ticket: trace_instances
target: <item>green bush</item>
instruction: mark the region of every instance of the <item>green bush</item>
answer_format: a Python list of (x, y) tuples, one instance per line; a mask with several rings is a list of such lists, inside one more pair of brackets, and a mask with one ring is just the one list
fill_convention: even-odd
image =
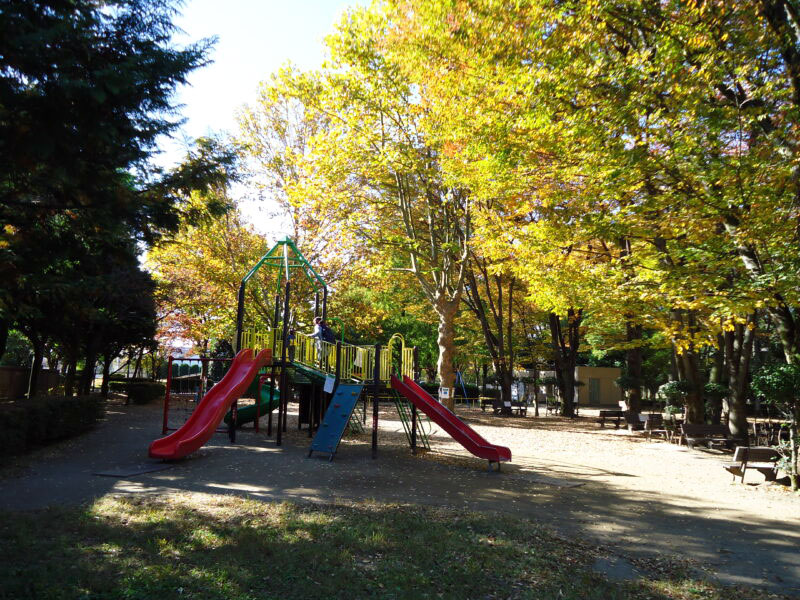
[(109, 386), (112, 391), (124, 393), (128, 396), (128, 401), (134, 404), (146, 404), (164, 397), (166, 388), (164, 384), (147, 379), (128, 379), (123, 381), (110, 381)]
[(146, 382), (132, 382), (128, 383), (127, 388), (128, 400), (135, 404), (147, 404), (156, 400), (164, 398), (166, 389), (164, 384), (157, 382), (148, 381)]
[(37, 397), (30, 400), (0, 405), (0, 455), (4, 456), (19, 453), (31, 448), (76, 435), (88, 430), (104, 415), (105, 407), (104, 399), (98, 395), (70, 397), (62, 396)]

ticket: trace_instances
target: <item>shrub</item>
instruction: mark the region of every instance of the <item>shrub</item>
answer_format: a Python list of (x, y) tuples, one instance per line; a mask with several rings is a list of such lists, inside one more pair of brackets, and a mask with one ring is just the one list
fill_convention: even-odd
[(31, 448), (82, 433), (88, 430), (104, 415), (105, 407), (104, 399), (99, 395), (87, 396), (57, 396), (37, 397), (30, 400), (0, 405), (0, 455), (16, 454)]
[(146, 404), (164, 397), (166, 388), (164, 384), (157, 382), (147, 381), (149, 382), (133, 382), (128, 384), (127, 388), (128, 400), (135, 404)]
[(111, 390), (127, 394), (128, 401), (135, 404), (146, 404), (160, 398), (164, 398), (166, 387), (164, 384), (145, 379), (129, 379), (124, 381), (111, 381), (109, 384)]

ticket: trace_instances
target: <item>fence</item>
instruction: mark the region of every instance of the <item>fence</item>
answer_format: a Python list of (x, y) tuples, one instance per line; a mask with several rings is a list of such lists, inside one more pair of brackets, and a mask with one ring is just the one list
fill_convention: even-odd
[[(308, 334), (296, 332), (290, 342), (287, 354), (290, 359), (327, 374), (336, 375), (345, 380), (368, 380), (373, 378), (375, 362), (375, 346), (359, 346), (341, 342), (335, 343), (322, 341)], [(380, 349), (379, 378), (388, 382), (393, 371), (414, 378), (414, 347), (401, 346), (399, 350), (399, 365), (393, 369), (393, 357), (396, 350), (390, 345)], [(256, 352), (265, 348), (272, 348), (274, 357), (282, 356), (282, 341), (278, 330), (257, 331), (253, 330), (243, 330), (241, 337), (240, 348), (251, 348)]]

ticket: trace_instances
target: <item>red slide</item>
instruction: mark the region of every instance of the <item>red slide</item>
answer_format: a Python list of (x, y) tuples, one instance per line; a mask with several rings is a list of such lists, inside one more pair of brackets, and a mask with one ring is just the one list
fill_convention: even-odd
[(220, 382), (213, 386), (200, 402), (186, 423), (170, 435), (152, 442), (149, 448), (150, 458), (171, 459), (179, 459), (197, 450), (210, 439), (230, 407), (246, 390), (261, 368), (271, 362), (271, 350), (265, 348), (254, 358), (252, 349), (243, 349), (237, 354), (228, 371)]
[(511, 460), (511, 453), (509, 448), (492, 444), (487, 441), (446, 407), (437, 401), (421, 387), (405, 375), (402, 382), (393, 375), (391, 381), (392, 387), (403, 395), (470, 452), (480, 458), (499, 463)]

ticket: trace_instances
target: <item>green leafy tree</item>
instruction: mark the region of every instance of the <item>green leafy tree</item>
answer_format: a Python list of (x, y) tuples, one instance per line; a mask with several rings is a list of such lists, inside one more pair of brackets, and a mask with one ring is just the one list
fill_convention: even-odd
[(788, 422), (788, 427), (790, 434), (789, 444), (780, 443), (779, 448), (783, 455), (782, 465), (790, 476), (792, 489), (797, 492), (799, 483), (798, 476), (798, 450), (800, 443), (798, 436), (798, 426), (800, 422), (800, 367), (795, 364), (785, 364), (781, 365), (766, 365), (754, 375), (752, 384), (755, 391), (764, 397), (767, 402), (779, 411)]
[(202, 142), (181, 166), (165, 173), (150, 163), (159, 137), (174, 131), (178, 124), (172, 93), (191, 71), (205, 64), (212, 41), (207, 40), (182, 48), (173, 44), (175, 4), (158, 0), (130, 0), (57, 2), (9, 0), (3, 3), (0, 21), (0, 154), (0, 219), (5, 224), (0, 233), (0, 275), (5, 283), (0, 294), (0, 324), (3, 330), (11, 324), (27, 334), (34, 348), (34, 386), (46, 344), (58, 341), (72, 366), (82, 351), (91, 365), (97, 352), (86, 333), (100, 310), (89, 303), (95, 285), (103, 285), (102, 276), (92, 270), (106, 256), (124, 262), (135, 242), (151, 244), (176, 227), (190, 191), (222, 185), (230, 177), (231, 152), (211, 142)]

